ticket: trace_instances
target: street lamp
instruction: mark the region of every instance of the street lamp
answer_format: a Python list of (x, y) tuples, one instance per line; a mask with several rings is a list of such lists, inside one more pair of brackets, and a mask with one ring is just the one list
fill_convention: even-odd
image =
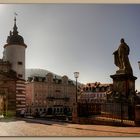
[(76, 104), (77, 102), (77, 80), (79, 76), (79, 72), (74, 72), (74, 76), (76, 79)]
[(77, 79), (79, 76), (79, 72), (74, 72), (74, 76), (76, 79), (76, 99), (74, 105), (73, 103), (74, 107), (73, 105), (72, 119), (73, 122), (76, 123), (78, 122), (78, 118), (77, 107)]

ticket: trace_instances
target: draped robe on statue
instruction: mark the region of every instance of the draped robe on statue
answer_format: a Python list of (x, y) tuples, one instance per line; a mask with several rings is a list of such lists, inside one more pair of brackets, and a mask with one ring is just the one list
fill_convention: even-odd
[(118, 69), (117, 73), (129, 74), (133, 74), (132, 70), (129, 60), (128, 56), (129, 54), (130, 49), (129, 51), (129, 47), (124, 41), (124, 39), (121, 39), (121, 43), (119, 47), (118, 46), (118, 50), (117, 50), (113, 53), (114, 55), (114, 62), (117, 67), (119, 67), (119, 71)]

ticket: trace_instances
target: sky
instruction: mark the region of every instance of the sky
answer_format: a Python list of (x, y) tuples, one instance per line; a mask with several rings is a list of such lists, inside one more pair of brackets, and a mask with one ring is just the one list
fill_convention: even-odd
[(9, 35), (9, 31), (13, 29), (14, 21), (14, 15), (15, 11), (18, 14), (17, 19), (17, 24), (19, 33), (24, 39), (25, 44), (29, 47), (26, 48), (26, 68), (36, 68), (45, 69), (62, 76), (67, 75), (70, 79), (75, 80), (73, 72), (77, 71), (80, 73), (79, 76), (78, 81), (85, 84), (94, 82), (109, 83), (113, 82), (111, 77), (109, 76), (115, 74), (118, 67), (115, 66), (113, 52), (118, 49), (118, 47), (120, 44), (120, 39), (124, 38), (130, 49), (129, 59), (133, 70), (133, 75), (137, 77), (136, 84), (136, 89), (140, 91), (140, 71), (138, 65), (138, 61), (140, 61), (140, 19), (139, 15), (140, 11), (140, 4), (0, 4), (0, 58), (2, 58), (3, 48), (4, 44), (6, 44), (7, 36)]

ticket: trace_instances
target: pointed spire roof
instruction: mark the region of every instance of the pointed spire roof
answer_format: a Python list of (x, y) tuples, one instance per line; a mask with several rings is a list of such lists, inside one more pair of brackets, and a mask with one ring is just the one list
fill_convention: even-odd
[(13, 31), (14, 32), (10, 31), (10, 34), (7, 38), (7, 44), (3, 46), (5, 47), (9, 45), (22, 45), (26, 47), (28, 46), (24, 43), (24, 41), (23, 37), (18, 34), (18, 29), (17, 31), (18, 28), (16, 23), (17, 19), (16, 18), (17, 14), (15, 12), (14, 23)]
[(14, 25), (13, 30), (13, 34), (16, 35), (18, 34), (16, 22), (16, 16), (14, 19)]

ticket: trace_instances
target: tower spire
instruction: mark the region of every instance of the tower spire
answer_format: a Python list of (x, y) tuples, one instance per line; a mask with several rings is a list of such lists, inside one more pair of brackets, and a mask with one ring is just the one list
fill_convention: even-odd
[(15, 14), (14, 21), (13, 34), (13, 35), (17, 35), (18, 34), (16, 22), (16, 16), (18, 15), (15, 11), (14, 16)]

